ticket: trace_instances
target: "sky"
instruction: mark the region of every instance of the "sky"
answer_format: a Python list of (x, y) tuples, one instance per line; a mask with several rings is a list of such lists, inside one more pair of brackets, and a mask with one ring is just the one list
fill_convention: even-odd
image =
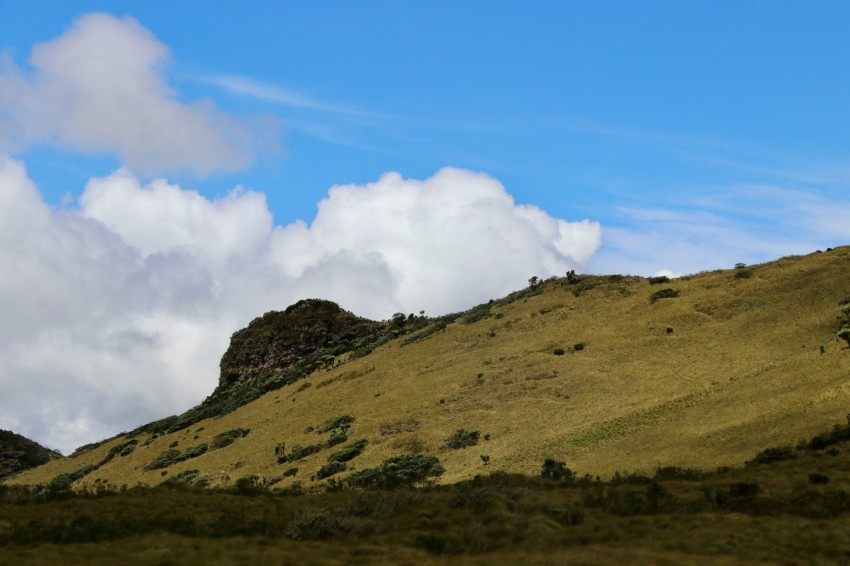
[(361, 316), (383, 321), (397, 312), (437, 315), (465, 309), (523, 287), (531, 276), (564, 275), (566, 271), (678, 276), (844, 245), (850, 240), (850, 33), (850, 4), (842, 1), (454, 1), (434, 0), (178, 2), (0, 0), (0, 425), (67, 453), (77, 447), (190, 408), (212, 392), (230, 335), (267, 310), (281, 310), (301, 298), (324, 297)]

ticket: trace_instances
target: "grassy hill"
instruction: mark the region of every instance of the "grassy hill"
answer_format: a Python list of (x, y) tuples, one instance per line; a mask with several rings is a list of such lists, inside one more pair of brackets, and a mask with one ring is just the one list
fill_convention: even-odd
[[(545, 457), (563, 461), (580, 474), (609, 477), (617, 471), (652, 471), (661, 465), (709, 469), (740, 465), (765, 447), (795, 444), (843, 421), (850, 407), (850, 349), (836, 337), (842, 305), (850, 301), (850, 247), (804, 256), (788, 257), (766, 264), (694, 275), (669, 281), (623, 276), (575, 276), (550, 280), (456, 316), (433, 320), (417, 317), (380, 324), (343, 316), (351, 333), (326, 341), (307, 340), (313, 346), (298, 356), (257, 369), (243, 356), (227, 356), (219, 389), (206, 403), (242, 398), (219, 412), (196, 411), (184, 419), (166, 419), (15, 476), (7, 484), (45, 484), (59, 477), (75, 487), (156, 485), (175, 476), (213, 487), (233, 486), (239, 478), (257, 476), (257, 483), (282, 488), (318, 486), (376, 466), (394, 455), (417, 454), (436, 456), (446, 470), (439, 481), (449, 484), (494, 471), (537, 475)], [(230, 390), (250, 382), (247, 396)]]

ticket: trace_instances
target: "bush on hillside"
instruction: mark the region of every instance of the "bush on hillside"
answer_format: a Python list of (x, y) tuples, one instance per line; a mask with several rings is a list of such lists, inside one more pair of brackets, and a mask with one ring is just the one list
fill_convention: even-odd
[(679, 290), (674, 289), (670, 288), (666, 288), (658, 291), (654, 293), (650, 296), (650, 301), (653, 303), (660, 299), (673, 298), (677, 298), (680, 294)]
[(211, 449), (219, 449), (228, 446), (237, 440), (246, 436), (250, 431), (250, 429), (236, 428), (219, 434), (215, 436), (211, 443)]
[(180, 462), (200, 456), (207, 452), (208, 448), (207, 444), (202, 444), (189, 448), (183, 453), (176, 449), (171, 449), (167, 450), (150, 463), (143, 468), (149, 470), (161, 469)]
[(347, 431), (355, 420), (355, 417), (348, 415), (342, 415), (327, 421), (317, 428), (315, 433), (323, 433), (330, 432), (336, 429), (343, 431)]
[(332, 454), (328, 458), (329, 462), (346, 462), (354, 458), (362, 453), (368, 443), (367, 439), (362, 439), (347, 445), (338, 451)]
[(446, 449), (461, 449), (472, 446), (477, 445), (480, 435), (479, 431), (467, 431), (464, 429), (459, 429), (444, 441), (443, 447)]
[(758, 454), (756, 456), (752, 461), (753, 463), (764, 464), (793, 459), (797, 457), (794, 449), (788, 446), (780, 446), (766, 449)]
[(392, 457), (384, 461), (380, 467), (361, 470), (349, 476), (348, 481), (350, 486), (377, 489), (393, 489), (403, 487), (409, 487), (427, 482), (430, 478), (436, 478), (443, 474), (445, 470), (436, 457), (416, 454), (406, 454)]
[(541, 476), (544, 478), (560, 481), (569, 481), (574, 479), (575, 475), (573, 471), (566, 466), (565, 462), (555, 460), (550, 458), (546, 458), (541, 469)]
[(846, 341), (850, 348), (850, 326), (845, 326), (837, 332), (837, 337)]

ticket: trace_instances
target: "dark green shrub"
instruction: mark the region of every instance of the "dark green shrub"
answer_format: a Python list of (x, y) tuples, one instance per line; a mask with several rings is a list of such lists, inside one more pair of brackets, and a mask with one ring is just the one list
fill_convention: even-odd
[(845, 326), (840, 330), (839, 330), (836, 336), (840, 339), (844, 339), (850, 348), (850, 326)]
[(758, 483), (750, 482), (737, 482), (729, 485), (729, 497), (753, 497), (762, 491)]
[(824, 484), (829, 483), (830, 479), (828, 475), (821, 473), (814, 472), (809, 474), (808, 477), (809, 481), (813, 484)]
[(447, 327), (445, 323), (440, 322), (435, 324), (428, 328), (418, 333), (412, 335), (408, 338), (401, 342), (400, 346), (405, 346), (418, 341), (422, 340), (431, 336), (438, 332), (445, 331)]
[(463, 508), (473, 509), (480, 512), (493, 505), (499, 494), (499, 490), (491, 486), (484, 485), (480, 485), (475, 482), (462, 482), (451, 487), (451, 494), (449, 498), (449, 507), (454, 509)]
[(564, 349), (562, 348), (555, 348), (553, 352), (555, 356), (562, 356), (566, 353)]
[(168, 481), (171, 482), (181, 482), (196, 487), (205, 487), (209, 485), (210, 479), (208, 476), (204, 476), (200, 474), (199, 470), (193, 469), (195, 470), (185, 470), (171, 477)]
[(751, 278), (754, 272), (750, 269), (740, 269), (735, 271), (734, 276), (735, 279), (738, 279)]
[(65, 496), (71, 497), (71, 485), (74, 481), (70, 473), (64, 473), (58, 475), (52, 479), (46, 487), (45, 494), (48, 498), (53, 498)]
[(391, 489), (411, 486), (425, 482), (430, 478), (438, 477), (444, 473), (445, 469), (436, 457), (417, 454), (406, 454), (392, 457), (384, 461), (380, 467), (361, 470), (348, 477), (349, 484), (355, 487), (363, 487), (377, 489)]
[(650, 296), (650, 301), (653, 303), (660, 299), (675, 298), (679, 297), (680, 293), (679, 290), (674, 289), (670, 288), (666, 288), (655, 292)]
[(541, 476), (544, 478), (560, 481), (570, 481), (574, 479), (575, 475), (573, 471), (566, 466), (565, 462), (555, 460), (550, 458), (546, 458), (541, 469)]
[(246, 436), (250, 433), (250, 429), (236, 428), (219, 434), (215, 436), (211, 443), (211, 449), (219, 449), (228, 446), (237, 440)]
[(824, 492), (821, 502), (828, 516), (833, 517), (845, 512), (850, 511), (850, 494), (843, 490), (837, 489)]
[(173, 464), (197, 457), (207, 452), (208, 448), (207, 444), (203, 443), (189, 448), (183, 453), (175, 449), (170, 449), (164, 452), (152, 462), (145, 466), (145, 470), (153, 470), (167, 467)]
[(753, 463), (764, 464), (773, 462), (793, 459), (797, 457), (797, 455), (794, 451), (794, 449), (788, 446), (769, 448), (759, 453), (752, 461)]
[(584, 350), (586, 346), (584, 343), (580, 342), (575, 344), (574, 345), (572, 350), (576, 352)]
[(279, 443), (276, 448), (275, 451), (279, 463), (294, 462), (300, 460), (318, 452), (325, 448), (325, 444), (316, 444), (305, 446), (299, 444), (293, 445), (291, 451), (287, 454), (284, 452), (285, 448), (285, 443)]
[(574, 526), (582, 524), (585, 519), (584, 513), (580, 509), (570, 508), (564, 509), (554, 509), (549, 511), (549, 515), (562, 526)]
[(351, 530), (354, 524), (350, 515), (337, 508), (328, 508), (316, 510), (303, 510), (298, 512), (286, 528), (285, 535), (296, 540), (323, 540), (346, 534)]
[(202, 444), (189, 448), (180, 456), (178, 461), (182, 461), (200, 456), (207, 452), (208, 448), (207, 444), (203, 443)]
[(650, 277), (648, 281), (649, 281), (650, 285), (655, 285), (659, 284), (668, 283), (670, 280), (668, 276), (659, 276), (655, 277)]
[(346, 511), (355, 516), (379, 520), (387, 519), (393, 515), (399, 503), (397, 496), (391, 493), (379, 492), (357, 492), (351, 502), (346, 505)]
[(702, 479), (704, 475), (701, 471), (688, 468), (683, 468), (675, 466), (668, 466), (664, 467), (658, 467), (655, 472), (654, 479), (663, 481), (670, 480), (679, 480), (696, 481)]
[(613, 485), (619, 485), (623, 484), (636, 485), (647, 485), (653, 483), (655, 480), (644, 473), (636, 471), (625, 474), (617, 471), (609, 482)]
[(178, 459), (182, 454), (179, 450), (173, 449), (169, 449), (161, 454), (155, 459), (144, 467), (147, 470), (153, 470), (167, 467), (179, 461)]
[(443, 447), (446, 449), (461, 449), (476, 445), (479, 439), (479, 431), (467, 431), (464, 429), (459, 429), (444, 441)]
[(416, 546), (424, 550), (432, 555), (439, 556), (445, 551), (447, 543), (445, 537), (435, 533), (428, 533), (423, 535), (419, 535), (416, 539)]
[(346, 470), (347, 464), (343, 461), (337, 461), (333, 460), (322, 466), (316, 473), (316, 479), (324, 479)]
[[(809, 441), (803, 446), (809, 450), (820, 450), (841, 442), (850, 441), (850, 424), (846, 425), (835, 425), (830, 432), (818, 434)], [(848, 423), (850, 423), (850, 415), (848, 415)]]
[(137, 439), (133, 438), (117, 444), (111, 448), (107, 454), (97, 465), (99, 467), (107, 463), (119, 455), (122, 457), (132, 453), (138, 443)]
[(255, 474), (250, 476), (244, 476), (237, 479), (235, 483), (235, 487), (237, 492), (242, 495), (256, 495), (263, 492), (264, 488), (259, 477)]
[(354, 458), (362, 453), (368, 443), (367, 439), (361, 439), (350, 444), (344, 447), (340, 450), (332, 454), (328, 458), (328, 462), (346, 462)]
[(329, 432), (335, 429), (338, 429), (342, 431), (347, 431), (355, 420), (355, 417), (348, 415), (342, 415), (332, 419), (328, 420), (316, 429), (316, 433), (324, 433)]
[(346, 431), (338, 429), (332, 430), (326, 443), (327, 446), (330, 447), (340, 444), (348, 440), (348, 437)]

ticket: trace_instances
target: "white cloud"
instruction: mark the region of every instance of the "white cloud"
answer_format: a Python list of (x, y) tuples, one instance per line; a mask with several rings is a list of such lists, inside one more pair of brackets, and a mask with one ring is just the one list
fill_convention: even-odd
[(19, 161), (0, 157), (0, 301), (0, 389), (0, 424), (65, 451), (163, 416), (185, 410), (211, 392), (218, 380), (218, 363), (231, 333), (265, 311), (284, 308), (302, 297), (320, 297), (334, 300), (358, 314), (384, 320), (397, 311), (436, 314), (463, 309), (523, 286), (531, 274), (545, 277), (583, 266), (599, 245), (599, 225), (585, 221), (572, 223), (551, 217), (536, 207), (517, 205), (499, 182), (481, 173), (445, 168), (427, 180), (409, 180), (391, 172), (370, 185), (333, 186), (313, 222), (275, 226), (262, 194), (238, 189), (215, 201), (160, 179), (144, 185), (126, 169), (88, 183), (76, 206), (56, 211), (47, 207)]
[(0, 64), (0, 141), (8, 152), (42, 142), (89, 153), (114, 152), (133, 170), (147, 174), (170, 172), (190, 172), (201, 175), (216, 171), (238, 170), (250, 164), (256, 151), (273, 146), (273, 125), (250, 125), (219, 110), (209, 101), (182, 102), (169, 85), (165, 73), (170, 57), (168, 49), (134, 19), (95, 13), (81, 17), (61, 36), (35, 46), (30, 57), (32, 72), (22, 71), (6, 56)]

